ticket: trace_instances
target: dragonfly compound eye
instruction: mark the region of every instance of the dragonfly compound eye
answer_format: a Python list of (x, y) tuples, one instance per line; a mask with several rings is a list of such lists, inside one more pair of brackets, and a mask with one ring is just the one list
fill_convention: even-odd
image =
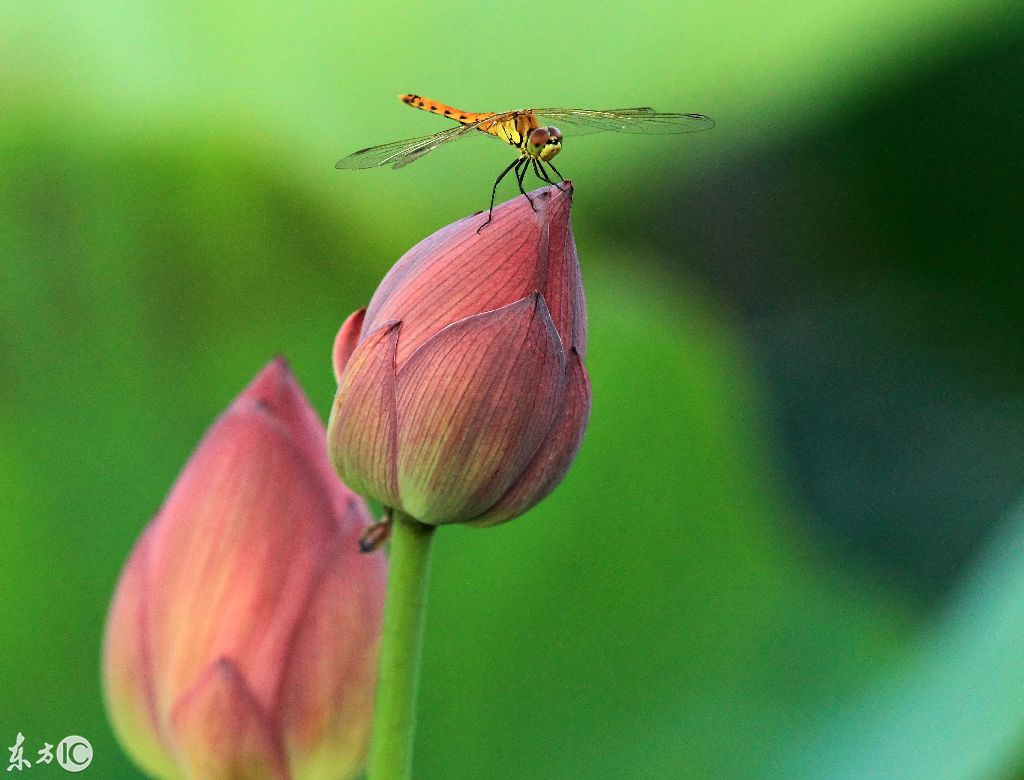
[(528, 142), (531, 147), (542, 147), (549, 142), (550, 134), (548, 129), (538, 127), (532, 130), (529, 135)]
[(558, 128), (549, 125), (546, 129), (550, 137), (547, 143), (560, 143), (562, 139), (562, 135)]

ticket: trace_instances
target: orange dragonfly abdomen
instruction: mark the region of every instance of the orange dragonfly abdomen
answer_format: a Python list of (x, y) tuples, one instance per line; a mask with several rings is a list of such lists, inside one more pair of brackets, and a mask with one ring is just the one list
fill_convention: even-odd
[(540, 126), (538, 121), (531, 112), (524, 111), (514, 112), (503, 120), (491, 123), (484, 121), (489, 117), (496, 116), (495, 112), (466, 112), (440, 102), (414, 94), (405, 94), (400, 96), (400, 100), (409, 106), (447, 117), (463, 125), (480, 123), (476, 129), (494, 136), (515, 147), (522, 148), (530, 131)]

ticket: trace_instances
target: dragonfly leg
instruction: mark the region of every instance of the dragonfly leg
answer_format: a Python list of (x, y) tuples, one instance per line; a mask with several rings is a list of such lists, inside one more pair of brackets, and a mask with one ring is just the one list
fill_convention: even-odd
[[(534, 160), (533, 163), (535, 172), (538, 177), (549, 184), (557, 187), (560, 191), (564, 189), (559, 184), (551, 179), (544, 166), (545, 165), (543, 161)], [(560, 174), (557, 175), (561, 178)]]
[(497, 188), (500, 182), (506, 175), (520, 164), (522, 158), (517, 158), (505, 168), (497, 178), (493, 186), (487, 220), (475, 231), (479, 234), (483, 227), (491, 222)]
[[(554, 172), (559, 178), (561, 183), (565, 181), (565, 179), (560, 173), (550, 161), (548, 161), (547, 164)], [(564, 189), (559, 184), (556, 184), (560, 191)]]
[(527, 199), (533, 211), (536, 212), (537, 210), (532, 200), (525, 190), (523, 182), (528, 168), (528, 158), (524, 157), (519, 160), (518, 165), (522, 166), (517, 168), (517, 181), (520, 191)]
[(543, 167), (536, 158), (531, 160), (533, 170), (536, 176), (543, 181), (553, 184)]

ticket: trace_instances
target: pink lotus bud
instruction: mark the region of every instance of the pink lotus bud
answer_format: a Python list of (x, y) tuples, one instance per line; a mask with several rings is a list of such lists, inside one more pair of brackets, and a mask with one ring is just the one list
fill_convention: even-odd
[(365, 504), (338, 480), (325, 456), (325, 430), (282, 360), (267, 366), (206, 434), (179, 477), (160, 512), (143, 533), (123, 570), (108, 618), (104, 651), (104, 680), (108, 711), (121, 743), (144, 770), (161, 778), (286, 778), (349, 779), (360, 771), (369, 734), (385, 583), (384, 556), (359, 554), (356, 540), (370, 520)]
[(494, 209), (492, 222), (477, 234), (481, 218), (475, 215), (450, 225), (417, 244), (387, 273), (366, 310), (354, 313), (342, 327), (335, 342), (334, 361), (339, 385), (328, 428), (330, 456), (342, 477), (354, 489), (428, 524), (463, 522), (492, 526), (525, 512), (555, 488), (576, 456), (590, 412), (590, 387), (583, 363), (586, 341), (586, 316), (577, 256), (570, 225), (571, 188), (546, 187), (531, 194), (537, 211), (521, 196)]

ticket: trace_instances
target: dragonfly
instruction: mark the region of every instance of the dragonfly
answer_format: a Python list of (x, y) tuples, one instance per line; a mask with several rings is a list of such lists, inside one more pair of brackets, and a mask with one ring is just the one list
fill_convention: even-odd
[[(491, 221), (498, 184), (510, 173), (514, 173), (520, 191), (533, 207), (533, 201), (524, 189), (524, 177), (531, 169), (538, 179), (559, 187), (565, 180), (551, 161), (562, 149), (563, 135), (559, 127), (542, 123), (540, 119), (566, 127), (575, 135), (604, 132), (651, 134), (696, 132), (711, 129), (715, 123), (710, 117), (697, 113), (663, 113), (647, 107), (598, 110), (559, 108), (541, 108), (482, 113), (462, 111), (446, 104), (413, 94), (403, 94), (398, 98), (407, 105), (454, 120), (458, 125), (433, 134), (360, 149), (337, 162), (336, 169), (363, 169), (387, 166), (400, 169), (442, 146), (482, 133), (495, 137), (518, 150), (519, 154), (499, 175), (493, 185), (487, 219), (478, 231)], [(560, 181), (552, 180), (548, 167)]]

